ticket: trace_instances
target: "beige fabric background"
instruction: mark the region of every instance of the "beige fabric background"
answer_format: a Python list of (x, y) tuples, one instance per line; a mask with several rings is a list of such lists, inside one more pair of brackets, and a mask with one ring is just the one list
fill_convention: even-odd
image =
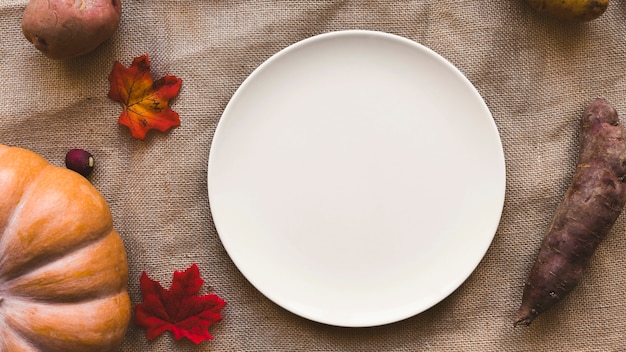
[[(147, 342), (144, 331), (132, 323), (121, 351), (130, 352), (165, 351), (626, 351), (626, 219), (622, 216), (598, 251), (581, 285), (561, 304), (527, 328), (513, 328), (512, 319), (521, 298), (522, 283), (532, 263), (547, 224), (572, 175), (577, 151), (577, 120), (584, 106), (597, 96), (605, 97), (626, 117), (626, 3), (613, 0), (604, 16), (588, 24), (564, 24), (537, 15), (521, 0), (491, 1), (462, 0), (360, 1), (123, 0), (124, 11), (120, 28), (113, 38), (91, 55), (61, 63), (41, 56), (22, 36), (19, 23), (27, 0), (0, 0), (0, 92), (0, 143), (30, 148), (60, 166), (67, 150), (78, 146), (94, 152), (98, 168), (90, 179), (109, 201), (117, 227), (127, 246), (131, 271), (129, 287), (134, 304), (142, 300), (138, 285), (142, 270), (168, 286), (174, 270), (182, 270), (196, 262), (206, 282), (206, 292), (215, 292), (227, 301), (223, 321), (210, 328), (216, 339), (196, 346), (187, 341), (175, 342), (169, 333)], [(491, 110), (502, 137), (507, 163), (507, 195), (501, 223), (488, 254), (468, 281), (440, 304), (418, 316), (383, 327), (351, 329), (326, 326), (297, 317), (269, 301), (244, 279), (225, 253), (210, 217), (206, 180), (208, 156), (213, 133), (224, 107), (243, 80), (266, 59), (285, 46), (316, 34), (343, 29), (369, 29), (394, 33), (426, 45), (456, 65), (477, 88)], [(116, 124), (121, 107), (107, 98), (108, 76), (115, 59), (128, 66), (135, 56), (150, 55), (155, 78), (171, 73), (183, 79), (183, 89), (172, 107), (181, 114), (182, 125), (166, 134), (151, 133), (145, 141), (132, 140), (127, 129)]]

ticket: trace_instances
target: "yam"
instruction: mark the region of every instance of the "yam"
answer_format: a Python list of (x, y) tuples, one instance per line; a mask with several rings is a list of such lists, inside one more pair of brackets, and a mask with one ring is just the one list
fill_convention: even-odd
[(537, 258), (524, 285), (522, 303), (515, 318), (515, 325), (521, 324), (528, 325), (539, 315), (561, 300), (577, 286), (589, 261), (597, 247), (610, 231), (626, 202), (626, 134), (615, 109), (603, 99), (598, 98), (585, 109), (581, 118), (578, 162), (572, 181), (562, 201), (558, 206), (543, 241)]

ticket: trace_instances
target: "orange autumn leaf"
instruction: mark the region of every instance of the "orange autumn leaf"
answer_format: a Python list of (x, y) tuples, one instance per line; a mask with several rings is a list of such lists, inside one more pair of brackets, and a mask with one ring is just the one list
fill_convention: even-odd
[(118, 121), (122, 125), (127, 126), (130, 130), (132, 138), (143, 140), (149, 130), (154, 129), (163, 132), (180, 125), (179, 115), (169, 107), (170, 100), (177, 96), (182, 84), (182, 79), (172, 76), (165, 76), (153, 82), (150, 72), (150, 63), (147, 54), (134, 59), (130, 67), (126, 68), (120, 62), (116, 61), (109, 76), (110, 88), (108, 97), (122, 105), (123, 109)]

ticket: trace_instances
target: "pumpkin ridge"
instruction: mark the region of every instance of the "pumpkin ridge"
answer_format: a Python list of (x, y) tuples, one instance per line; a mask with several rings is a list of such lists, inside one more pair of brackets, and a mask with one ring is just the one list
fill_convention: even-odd
[[(27, 182), (22, 182), (22, 190), (19, 199), (19, 203), (22, 203), (25, 194), (28, 190), (33, 188), (35, 180), (42, 175), (42, 173), (48, 166), (52, 166), (46, 160), (37, 154), (28, 150), (15, 147), (10, 147), (0, 144), (0, 162), (3, 162), (2, 159), (5, 155), (11, 159), (9, 163), (10, 167), (16, 174), (14, 178), (9, 180), (10, 181), (17, 179), (20, 181), (26, 181), (23, 179), (28, 179)], [(11, 213), (8, 217), (13, 219), (17, 207), (12, 207)], [(4, 230), (0, 236), (0, 240), (5, 237), (5, 233), (8, 227), (6, 222)], [(11, 153), (18, 154), (13, 156)]]
[(79, 302), (60, 304), (54, 304), (46, 302), (38, 302), (12, 301), (10, 312), (15, 314), (6, 315), (6, 326), (29, 341), (41, 351), (52, 352), (63, 352), (74, 351), (95, 352), (99, 351), (106, 352), (116, 350), (121, 342), (131, 318), (130, 299), (128, 292), (124, 291), (113, 296), (87, 302)]
[(11, 213), (8, 217), (7, 223), (0, 236), (0, 285), (7, 280), (3, 272), (4, 264), (6, 256), (6, 244), (12, 233), (17, 231), (15, 224), (19, 219), (23, 209), (24, 205), (30, 197), (31, 194), (35, 188), (38, 179), (43, 175), (43, 171), (50, 165), (44, 165), (44, 167), (40, 168), (31, 182), (27, 183), (21, 194), (18, 204), (12, 209)]
[[(55, 301), (42, 298), (27, 297), (26, 295), (7, 295), (5, 299), (7, 303), (9, 302), (21, 304), (35, 304), (43, 306), (58, 307), (62, 306), (71, 307), (72, 305), (89, 304), (89, 303), (103, 301), (109, 299), (113, 296), (121, 295), (126, 292), (127, 294), (127, 288), (123, 288), (121, 289), (109, 291), (100, 295), (86, 296), (76, 300), (61, 300)], [(2, 326), (2, 320), (0, 320), (0, 326)]]
[(34, 302), (51, 302), (62, 303), (95, 300), (122, 292), (127, 290), (128, 272), (127, 260), (122, 239), (115, 230), (111, 229), (107, 235), (92, 241), (66, 254), (61, 259), (54, 259), (26, 273), (5, 282), (6, 298), (16, 298), (21, 297)]
[[(15, 232), (10, 232), (4, 238), (0, 238), (0, 278), (4, 276), (4, 280), (9, 280), (25, 274), (46, 264), (94, 242), (108, 234), (113, 228), (111, 214), (105, 199), (86, 179), (75, 172), (48, 164), (43, 168), (29, 185), (29, 190), (23, 194), (20, 200), (20, 211), (14, 215), (11, 226)], [(85, 199), (79, 201), (59, 194), (59, 190), (50, 192), (51, 197), (61, 197), (61, 200), (74, 202), (70, 210), (65, 209), (54, 215), (56, 219), (50, 220), (44, 217), (37, 217), (33, 219), (30, 213), (25, 213), (26, 221), (22, 216), (26, 207), (30, 211), (39, 211), (39, 204), (30, 199), (30, 194), (42, 190), (46, 192), (47, 187), (57, 187), (68, 182), (78, 182), (72, 189)], [(10, 248), (8, 242), (13, 237), (18, 237), (17, 231), (23, 226), (22, 220), (31, 227), (30, 237), (11, 243), (18, 248)], [(14, 250), (29, 252), (30, 256), (14, 257), (18, 262), (7, 262), (7, 257)], [(103, 217), (107, 221), (100, 221), (95, 225), (86, 225), (90, 216)], [(60, 240), (50, 237), (50, 229), (57, 231)], [(72, 227), (58, 233), (61, 223)], [(49, 223), (55, 224), (50, 228), (39, 228)], [(80, 237), (70, 236), (64, 234), (81, 233)], [(38, 248), (31, 244), (36, 241), (42, 242)], [(57, 211), (44, 208), (44, 211), (55, 212)], [(63, 178), (62, 182), (57, 178)]]
[[(14, 332), (13, 335), (14, 340), (19, 340), (19, 343), (26, 344), (26, 346), (18, 346), (21, 348), (28, 348), (28, 347), (32, 348), (32, 352), (43, 352), (46, 350), (45, 349), (41, 344), (37, 344), (30, 340), (29, 336), (25, 335), (21, 331), (13, 329), (9, 329)], [(7, 350), (7, 352), (11, 352), (13, 351)], [(28, 351), (29, 352), (28, 350), (24, 350), (24, 352)]]
[[(34, 258), (22, 265), (17, 269), (5, 274), (4, 277), (4, 281), (0, 278), (0, 284), (10, 282), (22, 276), (27, 275), (32, 272), (36, 271), (64, 257), (65, 257), (92, 245), (106, 238), (110, 232), (115, 231), (111, 226), (110, 228), (105, 236), (95, 237), (82, 242), (76, 243), (73, 247), (65, 248), (65, 252), (53, 253), (47, 253)], [(0, 271), (0, 277), (3, 275)], [(1, 263), (0, 261), (0, 269), (1, 271)]]
[(16, 350), (16, 349), (22, 352), (38, 352), (45, 351), (36, 346), (24, 336), (15, 332), (11, 329), (3, 328), (0, 331), (0, 352), (12, 352)]

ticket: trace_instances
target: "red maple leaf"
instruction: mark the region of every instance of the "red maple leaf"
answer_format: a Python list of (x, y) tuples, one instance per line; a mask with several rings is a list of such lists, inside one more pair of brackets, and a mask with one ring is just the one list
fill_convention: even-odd
[(206, 340), (212, 340), (213, 336), (208, 331), (209, 327), (222, 319), (221, 310), (227, 303), (215, 294), (197, 296), (204, 282), (200, 277), (198, 266), (194, 264), (183, 272), (175, 271), (171, 287), (169, 290), (163, 288), (160, 283), (149, 278), (147, 274), (143, 272), (140, 281), (141, 290), (144, 298), (143, 302), (135, 306), (135, 320), (136, 324), (147, 329), (147, 337), (150, 341), (168, 329), (177, 341), (184, 337), (197, 344)]
[(154, 129), (163, 132), (180, 125), (179, 115), (169, 107), (170, 100), (177, 96), (181, 88), (182, 80), (173, 76), (165, 76), (153, 82), (150, 72), (150, 63), (147, 54), (134, 59), (129, 68), (124, 67), (120, 62), (116, 61), (109, 76), (110, 88), (108, 95), (109, 98), (120, 103), (124, 109), (117, 122), (130, 128), (132, 138), (143, 140), (149, 130)]

